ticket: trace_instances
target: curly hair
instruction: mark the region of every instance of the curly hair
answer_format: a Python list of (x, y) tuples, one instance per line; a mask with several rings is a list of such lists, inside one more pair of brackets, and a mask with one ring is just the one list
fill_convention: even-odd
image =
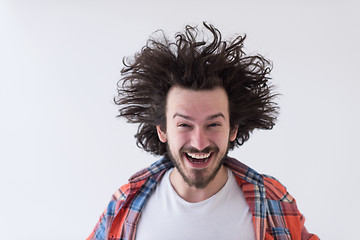
[(194, 90), (208, 90), (219, 86), (225, 89), (228, 96), (231, 129), (238, 128), (236, 140), (229, 143), (229, 149), (239, 146), (249, 139), (250, 133), (255, 129), (273, 129), (278, 113), (278, 105), (273, 100), (278, 95), (273, 92), (273, 87), (269, 82), (269, 75), (272, 69), (272, 63), (260, 55), (247, 56), (243, 50), (243, 43), (246, 36), (238, 36), (231, 40), (222, 40), (220, 31), (212, 25), (204, 22), (205, 30), (210, 31), (211, 37), (206, 40), (204, 32), (193, 26), (185, 26), (185, 33), (177, 33), (173, 42), (166, 38), (162, 30), (158, 31), (162, 34), (160, 39), (150, 38), (140, 52), (136, 53), (133, 58), (123, 58), (124, 67), (121, 71), (122, 77), (118, 83), (118, 95), (114, 100), (116, 104), (121, 106), (118, 117), (124, 117), (131, 123), (139, 123), (138, 130), (135, 136), (137, 140), (137, 146), (155, 155), (167, 155), (167, 149), (166, 144), (161, 142), (157, 135), (156, 126), (160, 125), (162, 129), (166, 129), (166, 100), (169, 89), (173, 86)]

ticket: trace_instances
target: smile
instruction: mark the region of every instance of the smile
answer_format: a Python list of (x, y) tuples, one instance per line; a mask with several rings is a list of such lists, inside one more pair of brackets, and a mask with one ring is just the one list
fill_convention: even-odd
[(207, 162), (210, 158), (212, 154), (213, 153), (186, 153), (186, 156), (188, 160), (192, 163), (197, 164), (203, 164)]

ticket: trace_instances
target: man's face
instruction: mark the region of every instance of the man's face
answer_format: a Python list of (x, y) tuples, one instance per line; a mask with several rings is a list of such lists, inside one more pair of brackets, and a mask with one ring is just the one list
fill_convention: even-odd
[(236, 137), (237, 129), (230, 131), (230, 129), (227, 94), (223, 88), (218, 87), (211, 90), (201, 90), (197, 91), (176, 87), (172, 87), (169, 92), (167, 97), (166, 122), (166, 130), (164, 133), (158, 125), (157, 128), (159, 137), (162, 142), (167, 142), (168, 152), (172, 159), (177, 170), (189, 186), (193, 186), (197, 188), (205, 188), (215, 177), (222, 165), (224, 157), (226, 157), (229, 141), (234, 141)]

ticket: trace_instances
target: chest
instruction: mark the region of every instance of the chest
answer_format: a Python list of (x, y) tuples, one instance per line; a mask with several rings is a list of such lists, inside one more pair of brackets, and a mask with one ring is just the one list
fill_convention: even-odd
[[(235, 240), (244, 239), (249, 240), (254, 239), (254, 228), (252, 220), (252, 215), (241, 190), (236, 184), (235, 179), (230, 180), (235, 182), (229, 182), (216, 194), (210, 198), (198, 203), (190, 203), (185, 201), (179, 197), (170, 184), (165, 181), (160, 184), (149, 199), (142, 212), (137, 226), (136, 235), (136, 240), (169, 239), (210, 239), (224, 239)], [(163, 179), (166, 179), (166, 174)]]

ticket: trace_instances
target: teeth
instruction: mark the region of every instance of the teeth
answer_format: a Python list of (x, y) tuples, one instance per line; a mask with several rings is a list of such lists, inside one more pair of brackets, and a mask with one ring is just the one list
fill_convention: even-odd
[(197, 159), (204, 159), (208, 158), (211, 154), (212, 153), (205, 153), (207, 154), (201, 153), (202, 154), (196, 153), (188, 153), (186, 154), (192, 158)]

